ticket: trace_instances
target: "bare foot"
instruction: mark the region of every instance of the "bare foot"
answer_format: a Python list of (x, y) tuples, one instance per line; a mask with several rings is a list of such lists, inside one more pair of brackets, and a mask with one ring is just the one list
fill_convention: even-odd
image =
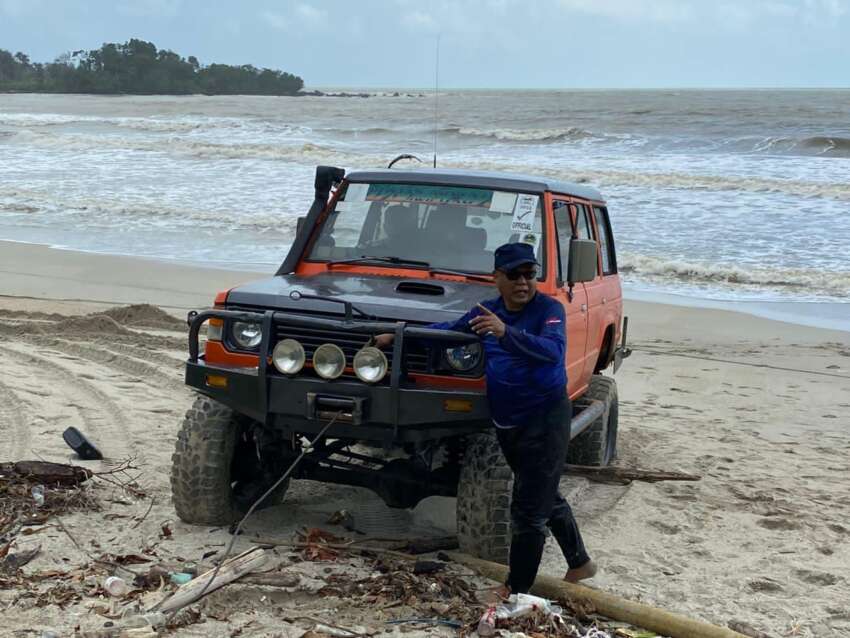
[(490, 605), (497, 605), (507, 600), (511, 593), (510, 588), (506, 585), (500, 585), (500, 586), (485, 590), (484, 595), (479, 600), (484, 603)]
[(592, 560), (588, 560), (585, 564), (579, 567), (569, 569), (565, 575), (564, 580), (573, 583), (586, 579), (592, 578), (597, 572), (597, 566)]

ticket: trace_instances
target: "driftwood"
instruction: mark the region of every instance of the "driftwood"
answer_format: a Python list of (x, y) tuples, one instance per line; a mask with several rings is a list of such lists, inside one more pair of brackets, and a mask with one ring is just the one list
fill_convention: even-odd
[(625, 485), (629, 484), (634, 480), (649, 482), (670, 481), (696, 481), (701, 480), (702, 476), (678, 472), (650, 470), (612, 466), (602, 467), (566, 464), (564, 470), (564, 474), (583, 476), (593, 481), (607, 483), (617, 483)]
[[(618, 621), (624, 622), (653, 631), (661, 635), (676, 638), (746, 638), (741, 634), (735, 631), (692, 619), (644, 604), (631, 601), (603, 591), (564, 581), (558, 578), (544, 575), (538, 575), (531, 589), (531, 593), (545, 598), (589, 603), (599, 614)], [(504, 583), (508, 570), (505, 566), (459, 553), (450, 553), (451, 559), (472, 569), (481, 575), (500, 583)]]
[(21, 461), (10, 463), (0, 463), (0, 476), (17, 478), (22, 480), (35, 481), (48, 485), (76, 486), (92, 477), (93, 473), (86, 468), (64, 464), (41, 461)]
[(169, 597), (157, 604), (151, 611), (158, 611), (165, 614), (176, 611), (199, 600), (199, 594), (206, 595), (231, 582), (262, 567), (266, 563), (268, 556), (262, 548), (254, 547), (228, 560), (221, 565), (215, 578), (207, 585), (216, 570), (212, 569), (200, 575), (188, 583), (180, 587)]
[(410, 540), (398, 545), (391, 545), (387, 548), (415, 555), (420, 554), (430, 553), (443, 550), (453, 550), (458, 548), (458, 540), (456, 536), (449, 536), (445, 537), (423, 538), (422, 539)]

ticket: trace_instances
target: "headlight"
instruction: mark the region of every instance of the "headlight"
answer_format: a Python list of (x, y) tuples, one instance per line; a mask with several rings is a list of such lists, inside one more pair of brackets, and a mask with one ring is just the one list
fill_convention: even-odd
[(262, 331), (260, 323), (248, 322), (242, 322), (236, 321), (231, 328), (231, 334), (235, 342), (240, 348), (247, 349), (255, 349), (260, 343), (262, 339)]
[(353, 360), (353, 366), (356, 376), (361, 380), (367, 383), (375, 383), (379, 381), (386, 375), (388, 367), (388, 362), (386, 357), (382, 351), (374, 347), (364, 347), (355, 356)]
[(346, 361), (344, 353), (341, 348), (334, 344), (328, 344), (327, 343), (318, 347), (313, 354), (313, 365), (317, 374), (323, 378), (328, 379), (334, 379), (338, 377), (343, 373)]
[(273, 351), (272, 358), (273, 363), (276, 369), (283, 374), (290, 375), (296, 374), (303, 368), (306, 358), (303, 346), (297, 341), (293, 339), (284, 339), (276, 344)]
[(482, 355), (482, 349), (480, 343), (471, 343), (446, 349), (445, 353), (447, 361), (452, 368), (458, 371), (467, 372), (475, 368), (478, 364)]

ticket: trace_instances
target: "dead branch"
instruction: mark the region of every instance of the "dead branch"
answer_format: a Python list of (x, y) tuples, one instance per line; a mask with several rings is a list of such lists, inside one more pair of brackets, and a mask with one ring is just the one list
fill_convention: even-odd
[(155, 502), (155, 497), (151, 496), (149, 507), (141, 519), (130, 528), (135, 529), (139, 527), (147, 517), (151, 510)]
[(650, 482), (669, 481), (699, 481), (702, 477), (698, 475), (670, 471), (648, 470), (614, 466), (600, 467), (566, 464), (563, 474), (583, 476), (593, 481), (605, 483), (616, 483), (627, 485), (636, 480)]

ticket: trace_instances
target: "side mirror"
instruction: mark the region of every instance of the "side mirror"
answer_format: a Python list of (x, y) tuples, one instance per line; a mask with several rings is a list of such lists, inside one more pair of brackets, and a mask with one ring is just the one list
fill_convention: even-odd
[(303, 228), (306, 221), (306, 216), (301, 216), (297, 218), (296, 235), (298, 237), (301, 233)]
[(578, 283), (591, 281), (596, 278), (598, 261), (598, 251), (596, 241), (583, 239), (572, 239), (570, 243), (568, 281), (571, 283)]

